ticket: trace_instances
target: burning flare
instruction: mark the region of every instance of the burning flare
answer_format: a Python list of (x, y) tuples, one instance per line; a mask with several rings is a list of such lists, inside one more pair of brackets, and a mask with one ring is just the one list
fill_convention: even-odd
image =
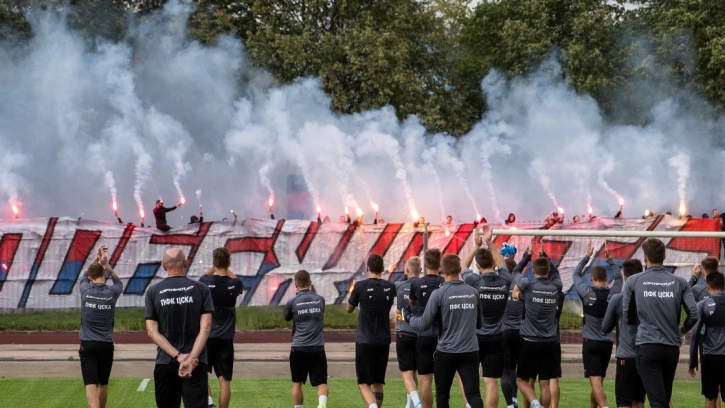
[(645, 209), (644, 214), (645, 217), (649, 216), (649, 212), (650, 214), (649, 210)]
[(411, 212), (412, 217), (414, 221), (417, 221), (419, 219), (419, 215), (415, 209), (414, 208)]
[(378, 204), (374, 203), (372, 205), (373, 210), (374, 208), (375, 213), (378, 213), (379, 208)]
[(560, 214), (564, 214), (565, 211), (564, 210), (562, 207), (559, 207), (558, 210)]
[(268, 204), (270, 208), (273, 207), (274, 199), (273, 197), (270, 197), (268, 201)]
[(182, 195), (181, 194), (180, 200), (181, 204), (185, 204), (185, 200), (186, 201), (184, 196)]
[(483, 217), (479, 214), (477, 214), (476, 219), (477, 223), (480, 223), (482, 218)]
[(593, 209), (594, 208), (590, 207), (588, 209), (588, 214), (591, 215), (593, 214)]
[(317, 205), (317, 211), (318, 215), (321, 214), (321, 206), (319, 205)]
[(358, 217), (362, 217), (363, 216), (363, 212), (361, 208), (357, 208), (356, 211)]
[(679, 212), (681, 216), (684, 216), (686, 213), (686, 207), (685, 203), (681, 203), (679, 208)]
[(620, 206), (623, 206), (624, 202), (624, 200), (621, 196), (619, 199), (619, 202)]
[(145, 212), (143, 208), (140, 208), (139, 211), (140, 216), (142, 220), (145, 219)]
[(116, 212), (118, 208), (117, 206), (117, 202), (115, 201), (113, 201), (112, 206), (114, 212)]
[(349, 215), (349, 209), (346, 205), (345, 207), (345, 214), (348, 215)]
[(18, 209), (17, 205), (13, 204), (12, 206), (12, 210), (14, 214), (14, 218), (18, 218), (19, 214), (19, 207)]

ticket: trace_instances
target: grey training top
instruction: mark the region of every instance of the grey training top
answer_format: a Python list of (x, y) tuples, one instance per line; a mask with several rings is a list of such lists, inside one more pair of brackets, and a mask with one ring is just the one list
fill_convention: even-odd
[(88, 278), (87, 271), (82, 274), (79, 285), (81, 298), (81, 314), (80, 341), (113, 342), (113, 334), (114, 318), (116, 303), (123, 290), (123, 284), (120, 279), (113, 279), (113, 285), (92, 283)]
[(348, 299), (348, 303), (354, 306), (359, 306), (358, 324), (356, 330), (356, 343), (380, 345), (389, 345), (391, 341), (389, 312), (396, 298), (396, 292), (395, 285), (388, 281), (376, 278), (369, 278), (355, 283), (351, 294)]
[(212, 327), (209, 338), (216, 339), (233, 339), (236, 331), (236, 310), (235, 306), (238, 297), (242, 292), (244, 288), (242, 281), (238, 277), (233, 279), (227, 276), (213, 275), (204, 275), (200, 277), (199, 281), (207, 285), (210, 290), (215, 311), (212, 317)]
[(411, 317), (410, 324), (418, 332), (423, 331), (433, 325), (435, 321), (439, 321), (441, 325), (440, 335), (438, 339), (437, 350), (446, 353), (467, 353), (479, 351), (476, 330), (482, 326), (483, 320), (479, 303), (477, 299), (478, 295), (477, 291), (459, 280), (446, 282), (431, 294), (423, 316), (419, 317), (415, 316)]
[(616, 352), (615, 354), (617, 358), (636, 358), (636, 346), (635, 344), (637, 332), (637, 326), (628, 324), (622, 310), (622, 300), (623, 294), (616, 294), (610, 299), (605, 316), (602, 322), (602, 332), (605, 334), (611, 333), (616, 325), (617, 341)]
[[(145, 303), (145, 319), (157, 321), (159, 333), (163, 336), (182, 354), (187, 354), (191, 352), (201, 329), (201, 315), (214, 313), (214, 306), (209, 288), (203, 283), (182, 276), (168, 277), (160, 282), (151, 286), (146, 292)], [(161, 348), (157, 348), (156, 364), (170, 364), (174, 356), (167, 355)], [(207, 352), (205, 346), (198, 357), (199, 363), (207, 364)]]
[(531, 258), (530, 254), (525, 253), (522, 260), (514, 270), (513, 280), (520, 289), (519, 299), (524, 301), (525, 317), (521, 324), (520, 333), (524, 340), (542, 342), (555, 342), (557, 338), (558, 325), (557, 316), (559, 298), (562, 292), (562, 283), (558, 269), (552, 261), (550, 274), (548, 278), (544, 277), (531, 280), (522, 275), (522, 265), (526, 266)]
[[(419, 317), (423, 315), (431, 294), (444, 283), (444, 277), (437, 275), (427, 274), (421, 277), (413, 279), (411, 285), (410, 299), (416, 302), (412, 309), (414, 315)], [(418, 336), (423, 337), (439, 337), (439, 326), (437, 322), (434, 322), (430, 327), (423, 331), (418, 332)]]
[(319, 347), (324, 346), (323, 330), (324, 324), (325, 299), (321, 296), (309, 290), (303, 290), (287, 301), (283, 314), (286, 321), (293, 320), (293, 324), (292, 335), (293, 333), (292, 347), (298, 348), (309, 347)]
[[(397, 309), (401, 310), (409, 305), (409, 298), (411, 290), (412, 279), (406, 279), (402, 280), (399, 280), (395, 282), (397, 297)], [(404, 320), (396, 320), (395, 332), (408, 336), (417, 336), (416, 331), (411, 327), (409, 323)]]
[(613, 272), (613, 278), (614, 282), (611, 288), (600, 288), (591, 286), (583, 280), (584, 269), (590, 260), (589, 256), (586, 254), (576, 267), (572, 275), (575, 289), (576, 289), (582, 302), (584, 318), (584, 322), (582, 330), (582, 338), (591, 340), (612, 342), (614, 337), (610, 334), (602, 334), (602, 321), (604, 318), (608, 304), (612, 296), (621, 292), (623, 284), (623, 280), (620, 268), (615, 263), (611, 258), (607, 259), (607, 263)]
[(495, 336), (503, 333), (503, 318), (507, 303), (512, 280), (511, 274), (505, 266), (500, 266), (496, 272), (476, 274), (470, 269), (464, 269), (461, 275), (465, 283), (477, 290), (483, 317), (483, 326), (477, 331), (477, 335), (482, 336)]
[(649, 344), (680, 346), (680, 310), (684, 308), (687, 318), (683, 326), (687, 330), (691, 329), (697, 321), (697, 305), (693, 297), (690, 287), (685, 279), (669, 273), (661, 266), (653, 266), (643, 272), (631, 276), (626, 282), (623, 292), (623, 313), (626, 317), (628, 324), (634, 324), (638, 325), (636, 345)]
[(692, 290), (693, 296), (698, 303), (703, 300), (709, 297), (708, 291), (707, 290), (707, 286), (705, 282), (700, 282), (699, 278), (695, 276), (691, 276), (688, 282)]
[(699, 320), (697, 328), (693, 333), (693, 337), (690, 347), (690, 368), (697, 368), (698, 348), (698, 344), (701, 344), (703, 355), (725, 355), (725, 293), (720, 292), (698, 303), (697, 307)]

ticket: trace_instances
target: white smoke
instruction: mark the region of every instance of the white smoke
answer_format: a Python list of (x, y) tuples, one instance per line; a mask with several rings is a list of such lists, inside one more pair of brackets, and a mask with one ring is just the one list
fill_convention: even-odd
[(312, 203), (320, 203), (327, 212), (343, 212), (340, 202), (357, 206), (361, 200), (379, 204), (386, 221), (409, 221), (413, 212), (423, 215), (448, 212), (463, 220), (473, 220), (479, 210), (493, 222), (501, 221), (503, 213), (516, 213), (519, 220), (538, 219), (559, 205), (578, 215), (590, 204), (603, 216), (614, 214), (618, 206), (612, 195), (627, 199), (626, 217), (640, 216), (645, 207), (658, 212), (672, 210), (690, 193), (704, 212), (719, 206), (723, 199), (719, 188), (724, 170), (725, 119), (703, 120), (691, 94), (663, 98), (648, 110), (651, 120), (643, 126), (625, 125), (607, 120), (593, 98), (570, 87), (554, 60), (546, 61), (536, 73), (512, 79), (492, 70), (481, 83), (488, 110), (468, 134), (455, 138), (444, 134), (428, 134), (415, 116), (401, 123), (392, 107), (346, 115), (332, 111), (330, 100), (318, 78), (304, 78), (276, 88), (270, 75), (249, 66), (242, 42), (226, 36), (208, 46), (185, 37), (190, 6), (171, 1), (163, 10), (133, 22), (125, 40), (113, 43), (85, 36), (68, 28), (63, 18), (44, 11), (32, 16), (33, 36), (22, 46), (0, 43), (0, 142), (4, 147), (0, 170), (0, 195), (23, 205), (24, 217), (86, 214), (86, 218), (109, 219), (108, 193), (115, 194), (121, 208), (150, 207), (158, 196), (171, 197), (192, 186), (203, 188), (209, 219), (226, 217), (232, 202), (241, 216), (267, 216), (266, 198), (277, 193), (283, 201), (290, 174), (303, 177)]
[(677, 171), (678, 193), (680, 206), (685, 206), (687, 202), (687, 183), (690, 173), (690, 157), (687, 153), (680, 152), (669, 160), (669, 164)]

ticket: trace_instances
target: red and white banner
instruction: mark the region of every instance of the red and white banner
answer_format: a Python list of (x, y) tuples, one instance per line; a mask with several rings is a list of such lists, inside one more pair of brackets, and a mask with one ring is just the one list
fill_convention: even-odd
[[(197, 278), (210, 266), (213, 248), (225, 246), (232, 251), (232, 270), (243, 279), (246, 288), (240, 303), (247, 305), (280, 304), (294, 293), (293, 274), (300, 269), (310, 271), (316, 292), (324, 295), (329, 304), (345, 301), (352, 281), (364, 278), (366, 256), (373, 253), (384, 256), (387, 270), (385, 277), (396, 280), (403, 269), (404, 260), (423, 252), (423, 230), (410, 224), (365, 225), (357, 227), (348, 224), (301, 221), (246, 219), (234, 224), (230, 222), (208, 222), (187, 226), (163, 233), (153, 228), (62, 218), (7, 221), (0, 223), (0, 309), (31, 308), (73, 308), (79, 306), (77, 279), (92, 260), (98, 247), (105, 244), (109, 249), (110, 262), (124, 282), (124, 294), (119, 301), (120, 307), (143, 306), (145, 289), (167, 276), (161, 265), (162, 254), (170, 245), (182, 248), (189, 257), (189, 277)], [(592, 222), (554, 227), (572, 229), (720, 231), (719, 221), (711, 219), (693, 219), (686, 222), (670, 215), (647, 219), (596, 219)], [(722, 259), (720, 239), (664, 239), (668, 248), (666, 264), (679, 275), (688, 276), (692, 266), (708, 254)], [(588, 238), (537, 238), (536, 251), (541, 245), (561, 270), (566, 289), (571, 286), (571, 271), (585, 253)], [(429, 247), (436, 247), (447, 253), (467, 254), (472, 244), (473, 224), (447, 226), (430, 226)], [(620, 261), (632, 257), (643, 259), (641, 247), (644, 238), (611, 238), (606, 241), (612, 256)], [(519, 247), (518, 260), (530, 238), (500, 236), (495, 239), (499, 245), (505, 242)], [(595, 265), (604, 263), (603, 239), (595, 239)], [(518, 225), (518, 229), (539, 229), (544, 225)]]

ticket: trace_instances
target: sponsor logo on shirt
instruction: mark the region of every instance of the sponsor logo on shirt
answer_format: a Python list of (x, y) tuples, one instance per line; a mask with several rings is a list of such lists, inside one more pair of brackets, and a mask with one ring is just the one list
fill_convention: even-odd
[(88, 299), (92, 299), (106, 301), (114, 299), (111, 297), (96, 297), (91, 295), (87, 295), (86, 298)]
[(448, 299), (466, 299), (475, 297), (476, 295), (471, 294), (469, 295), (453, 295), (448, 297)]
[(319, 300), (315, 301), (305, 302), (297, 303), (297, 306), (301, 306), (308, 305), (317, 304), (321, 303), (321, 300)]
[(164, 289), (159, 292), (159, 294), (163, 294), (167, 292), (177, 292), (186, 291), (190, 290), (194, 288), (194, 286), (187, 286), (189, 287), (179, 288), (172, 288)]
[(645, 281), (644, 283), (643, 281), (643, 285), (647, 285), (664, 286), (670, 286), (674, 284), (675, 282), (676, 281), (668, 282), (649, 282)]

